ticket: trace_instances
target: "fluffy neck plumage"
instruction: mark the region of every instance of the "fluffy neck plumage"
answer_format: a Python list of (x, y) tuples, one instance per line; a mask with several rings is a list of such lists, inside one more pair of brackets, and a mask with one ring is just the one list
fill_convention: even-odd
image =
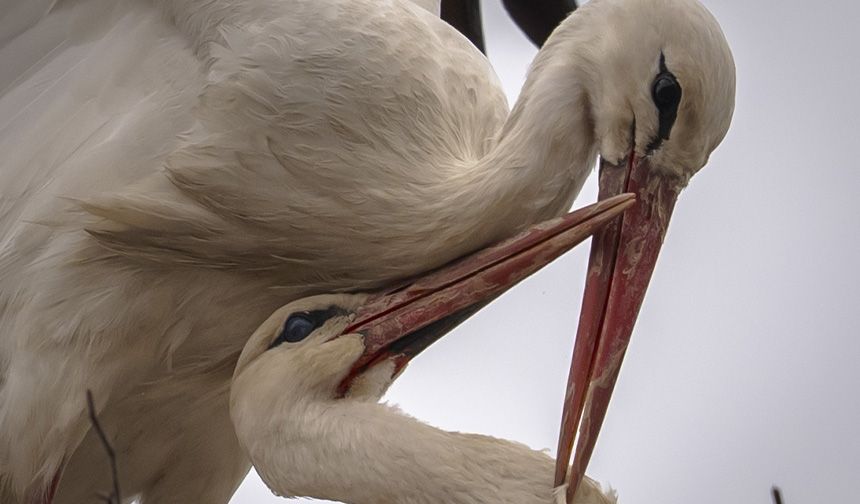
[(589, 81), (591, 62), (576, 51), (583, 40), (562, 35), (550, 39), (533, 64), (521, 95), (486, 155), (471, 163), (444, 171), (437, 185), (428, 187), (428, 193), (422, 200), (423, 208), (417, 208), (412, 222), (425, 222), (428, 227), (437, 227), (429, 235), (439, 238), (440, 254), (455, 251), (461, 254), (510, 235), (533, 223), (558, 216), (569, 209), (592, 170), (598, 151), (589, 93), (593, 83)]
[[(451, 504), (547, 504), (554, 502), (552, 483), (554, 461), (544, 453), (532, 450), (522, 444), (480, 435), (449, 432), (434, 428), (404, 414), (391, 406), (352, 400), (317, 402), (299, 400), (272, 417), (278, 420), (277, 424), (267, 424), (263, 419), (254, 434), (255, 444), (246, 447), (251, 459), (261, 476), (273, 490), (282, 495), (299, 495), (336, 500), (351, 504), (427, 504), (443, 502)], [(614, 502), (614, 498), (603, 494), (595, 482), (587, 479), (577, 494), (576, 504), (606, 504)]]
[(552, 53), (564, 49), (560, 46), (548, 46), (533, 66), (521, 95), (499, 135), (497, 143), (490, 153), (478, 162), (474, 172), (492, 180), (496, 187), (494, 194), (498, 201), (507, 200), (496, 209), (495, 215), (505, 216), (505, 208), (511, 209), (510, 226), (519, 227), (556, 216), (569, 209), (591, 171), (597, 152), (587, 93), (584, 86), (573, 78), (569, 64), (562, 67), (541, 65), (540, 61), (553, 59)]

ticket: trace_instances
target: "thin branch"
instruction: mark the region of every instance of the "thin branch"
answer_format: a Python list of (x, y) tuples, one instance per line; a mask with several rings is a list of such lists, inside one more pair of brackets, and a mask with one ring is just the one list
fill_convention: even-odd
[(89, 416), (91, 422), (108, 456), (111, 469), (113, 484), (113, 490), (111, 495), (98, 495), (108, 504), (121, 504), (122, 501), (120, 492), (118, 472), (115, 452), (106, 435), (98, 419), (96, 414), (92, 392), (88, 389), (86, 393)]
[(783, 504), (783, 502), (780, 488), (776, 486), (772, 486), (772, 490), (771, 488), (774, 504)]

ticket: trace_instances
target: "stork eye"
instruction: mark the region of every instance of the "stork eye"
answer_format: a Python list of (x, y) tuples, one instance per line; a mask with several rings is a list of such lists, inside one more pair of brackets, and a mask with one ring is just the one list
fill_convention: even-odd
[(656, 77), (652, 85), (652, 98), (658, 110), (658, 126), (657, 135), (648, 147), (649, 152), (659, 148), (663, 140), (668, 140), (673, 126), (677, 117), (678, 108), (682, 95), (682, 88), (675, 75), (670, 72), (666, 66), (665, 61), (665, 57), (661, 53), (660, 64), (660, 72)]
[(662, 74), (658, 76), (654, 83), (653, 90), (653, 98), (659, 109), (660, 108), (675, 106), (679, 103), (681, 95), (681, 88), (673, 74)]
[(294, 314), (288, 318), (278, 336), (272, 345), (273, 347), (285, 342), (297, 343), (303, 340), (309, 336), (317, 327), (317, 322), (312, 317), (307, 314)]
[(277, 337), (270, 345), (269, 349), (273, 348), (285, 342), (296, 343), (304, 340), (317, 329), (323, 326), (326, 321), (336, 316), (343, 316), (347, 314), (345, 310), (336, 306), (331, 306), (327, 308), (318, 310), (304, 311), (290, 315), (286, 321)]

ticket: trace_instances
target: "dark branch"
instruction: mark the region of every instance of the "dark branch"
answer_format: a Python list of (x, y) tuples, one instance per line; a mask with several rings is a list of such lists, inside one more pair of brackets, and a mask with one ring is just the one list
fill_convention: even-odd
[(778, 486), (773, 486), (771, 490), (772, 490), (772, 493), (774, 504), (783, 504), (782, 495), (781, 496), (781, 491)]
[(109, 441), (98, 419), (96, 414), (92, 392), (87, 390), (86, 395), (90, 421), (98, 436), (108, 456), (111, 469), (113, 485), (113, 492), (109, 495), (98, 495), (108, 504), (121, 504), (121, 498), (115, 451)]

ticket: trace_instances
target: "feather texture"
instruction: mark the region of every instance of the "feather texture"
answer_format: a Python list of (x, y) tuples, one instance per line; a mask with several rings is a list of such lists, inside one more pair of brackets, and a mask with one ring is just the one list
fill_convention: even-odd
[[(147, 502), (225, 502), (249, 467), (229, 426), (226, 391), (230, 370), (252, 328), (278, 305), (310, 293), (371, 288), (433, 267), (569, 208), (599, 152), (614, 159), (629, 140), (633, 109), (639, 136), (656, 129), (656, 113), (640, 104), (661, 48), (693, 51), (684, 93), (696, 97), (696, 63), (713, 60), (709, 44), (688, 44), (689, 36), (712, 29), (675, 29), (708, 14), (693, 0), (596, 0), (579, 10), (555, 32), (539, 55), (511, 117), (498, 81), (485, 58), (462, 36), (425, 8), (404, 0), (72, 0), (33, 2), (6, 0), (14, 14), (0, 22), (0, 290), (0, 493), (4, 503), (29, 502), (66, 466), (56, 502), (82, 502), (108, 486), (85, 415), (85, 389), (92, 389), (104, 426), (116, 443), (125, 491)], [(693, 128), (703, 142), (683, 152), (669, 141), (655, 155), (693, 165), (722, 138), (727, 124), (709, 108), (679, 117), (679, 126)], [(601, 14), (631, 25), (624, 39), (607, 36), (599, 21)], [(703, 78), (699, 102), (711, 106), (721, 81)], [(203, 459), (214, 461), (206, 472), (198, 468)], [(684, 117), (708, 117), (701, 125)]]
[[(301, 341), (269, 348), (286, 321), (295, 313), (336, 305), (346, 315), (361, 305), (365, 296), (325, 295), (296, 301), (278, 310), (254, 332), (242, 353), (230, 389), (230, 410), (238, 438), (264, 482), (278, 495), (323, 498), (354, 504), (547, 504), (559, 502), (552, 486), (554, 460), (549, 455), (515, 442), (483, 435), (444, 431), (417, 420), (391, 405), (377, 402), (393, 381), (394, 361), (384, 360), (358, 376), (344, 399), (337, 397), (336, 388), (366, 350), (362, 334), (341, 334), (351, 321), (350, 315), (332, 318)], [(587, 478), (577, 493), (574, 504), (615, 504), (615, 492), (604, 493), (596, 482)]]

